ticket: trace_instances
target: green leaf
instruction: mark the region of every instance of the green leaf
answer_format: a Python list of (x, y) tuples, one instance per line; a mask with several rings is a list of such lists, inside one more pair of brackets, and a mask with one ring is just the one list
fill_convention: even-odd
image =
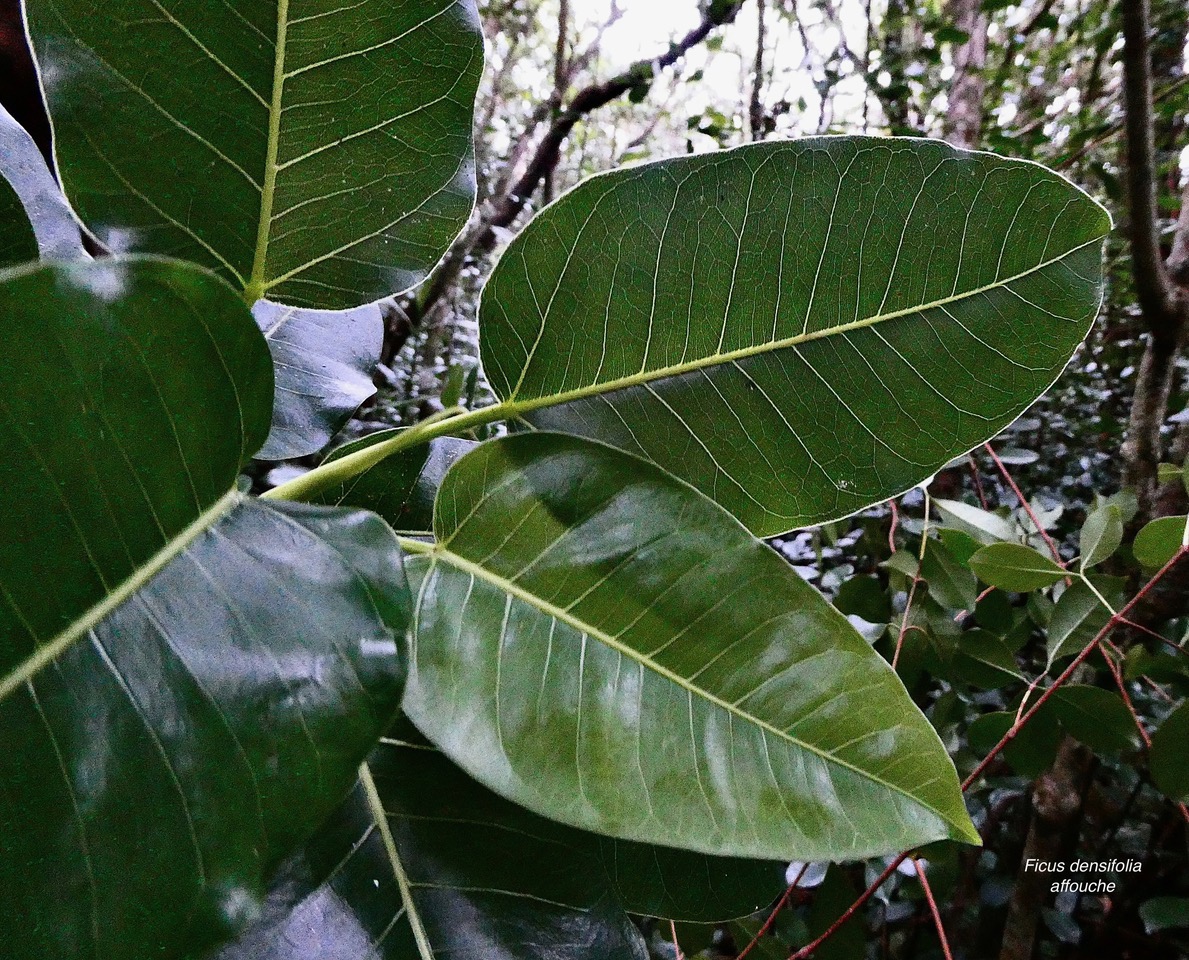
[(1050, 665), (1064, 657), (1076, 654), (1100, 632), (1110, 619), (1111, 613), (1104, 607), (1096, 594), (1084, 582), (1076, 581), (1064, 591), (1054, 607), (1048, 628), (1046, 646)]
[(943, 606), (953, 610), (973, 610), (978, 594), (977, 579), (973, 573), (958, 563), (943, 544), (936, 540), (928, 540), (921, 564), (921, 576), (927, 581), (930, 594)]
[(1121, 696), (1113, 691), (1085, 685), (1065, 685), (1054, 694), (1051, 701), (1053, 712), (1070, 735), (1097, 752), (1116, 752), (1138, 748), (1139, 741), (1135, 723)]
[(1182, 547), (1189, 519), (1185, 516), (1171, 516), (1156, 519), (1145, 525), (1136, 536), (1132, 548), (1135, 559), (1146, 569), (1159, 569), (1169, 562)]
[(1145, 932), (1150, 935), (1166, 930), (1189, 928), (1189, 898), (1169, 897), (1157, 897), (1147, 901), (1140, 906), (1139, 913), (1144, 924)]
[(967, 566), (970, 558), (979, 549), (982, 544), (970, 534), (958, 529), (943, 527), (937, 530), (939, 538), (956, 561), (963, 566)]
[[(861, 893), (841, 868), (834, 866), (829, 871), (824, 882), (815, 894), (808, 918), (810, 938), (815, 939), (833, 926)], [(853, 917), (840, 927), (835, 932), (813, 955), (820, 960), (854, 960), (865, 953), (866, 935), (861, 916)]]
[(276, 384), (272, 426), (267, 441), (257, 456), (263, 460), (283, 460), (307, 456), (323, 449), (366, 400), (376, 393), (370, 376), (379, 358), (384, 334), (383, 318), (379, 307), (371, 305), (341, 312), (307, 310), (281, 307), (266, 301), (257, 302), (252, 311), (273, 355)]
[[(1039, 777), (1050, 767), (1056, 756), (1062, 737), (1061, 729), (1047, 704), (1023, 727), (1005, 749), (1003, 755), (1009, 764), (1019, 775), (1030, 778)], [(1014, 724), (1016, 714), (1009, 712), (994, 712), (981, 715), (972, 722), (967, 733), (970, 748), (981, 758), (990, 752)]]
[[(399, 451), (345, 482), (323, 490), (317, 496), (317, 503), (361, 507), (379, 514), (396, 530), (413, 533), (431, 532), (432, 528), (434, 498), (448, 470), (457, 460), (477, 446), (473, 441), (450, 437), (444, 437)], [(400, 435), (403, 429), (379, 432), (339, 448), (327, 460), (331, 462)]]
[(892, 615), (890, 599), (887, 592), (877, 578), (864, 576), (856, 576), (844, 582), (839, 590), (835, 605), (840, 612), (846, 615), (856, 615), (871, 623), (889, 623)]
[(1184, 465), (1161, 462), (1163, 463), (1158, 464), (1157, 477), (1158, 483), (1162, 485), (1168, 483), (1182, 481), (1186, 477)]
[[(213, 960), (290, 960), (315, 954), (320, 960), (352, 960), (363, 955), (396, 960), (419, 956), (412, 925), (421, 927), (429, 959), (466, 956), (511, 960), (559, 960), (570, 957), (642, 959), (642, 940), (629, 920), (628, 911), (680, 919), (719, 920), (753, 912), (772, 901), (783, 889), (784, 864), (737, 861), (610, 840), (543, 819), (497, 796), (467, 777), (405, 723), (399, 723), (367, 761), (374, 795), (365, 779), (307, 847), (289, 863), (275, 883), (264, 919)], [(377, 798), (385, 814), (381, 828), (375, 815)]]
[(79, 227), (67, 205), (55, 178), (48, 168), (36, 143), (8, 112), (0, 105), (0, 267), (37, 259), (39, 252), (45, 259), (62, 260), (86, 259)]
[(942, 143), (915, 139), (837, 137), (750, 145), (723, 152), (667, 160), (592, 178), (538, 215), (507, 249), (484, 291), (480, 309), (485, 367), (509, 414), (542, 428), (578, 433), (647, 457), (712, 496), (761, 536), (835, 519), (907, 490), (1011, 422), (1057, 378), (1096, 314), (1101, 296), (1101, 245), (1110, 225), (1106, 211), (1067, 181), (1033, 164), (959, 151)]
[(1011, 521), (991, 512), (957, 501), (946, 500), (938, 498), (932, 501), (944, 520), (981, 543), (987, 545), (1002, 541), (1016, 541), (1016, 531)]
[(962, 634), (958, 644), (954, 661), (954, 669), (961, 678), (983, 689), (995, 689), (1024, 679), (1012, 649), (1005, 640), (987, 631), (976, 629)]
[(366, 776), (305, 849), (285, 866), (276, 883), (263, 919), (211, 960), (360, 960), (446, 960), (462, 956), (493, 960), (554, 960), (586, 956), (620, 960), (647, 960), (641, 936), (611, 894), (605, 876), (588, 843), (575, 842), (576, 832), (535, 816), (481, 788), (429, 746), (403, 737), (386, 739), (368, 759)]
[(1111, 556), (1123, 542), (1123, 519), (1121, 510), (1115, 504), (1107, 504), (1089, 514), (1080, 534), (1080, 569), (1085, 570), (1102, 562)]
[(0, 268), (6, 267), (37, 259), (38, 255), (37, 241), (19, 198), (6, 179), (0, 178)]
[(437, 543), (409, 566), (419, 583), (413, 669), (404, 707), (417, 725), (459, 765), (496, 791), (543, 815), (610, 836), (734, 856), (809, 860), (856, 859), (947, 837), (976, 842), (949, 759), (938, 739), (884, 660), (777, 555), (709, 500), (653, 466), (607, 447), (558, 434), (525, 434), (486, 443), (453, 466), (438, 495), (434, 527)]
[(6, 498), (6, 536), (0, 540), (0, 633), (5, 637), (0, 666), (6, 673), (35, 652), (72, 643), (236, 503), (235, 478), (267, 434), (273, 387), (271, 359), (250, 315), (230, 288), (196, 268), (148, 258), (25, 268), (0, 285), (0, 382), (12, 385), (0, 402), (0, 482)]
[(416, 286), (469, 218), (475, 193), (471, 132), (474, 98), (484, 55), (474, 0), (409, 0), (399, 3), (320, 4), (293, 0), (231, 0), (218, 4), (122, 0), (114, 7), (91, 0), (27, 0), (27, 18), (53, 124), (56, 157), (67, 195), (84, 221), (106, 246), (174, 255), (210, 267), (241, 289), (250, 302), (265, 297), (291, 305), (334, 309), (352, 307)]
[(1153, 735), (1150, 766), (1153, 779), (1159, 789), (1169, 797), (1179, 802), (1189, 802), (1189, 760), (1187, 748), (1189, 744), (1189, 704), (1183, 704), (1170, 714)]
[(381, 520), (359, 512), (245, 500), (236, 491), (236, 477), (267, 432), (272, 389), (269, 353), (246, 308), (229, 287), (203, 271), (166, 261), (111, 259), (17, 270), (0, 283), (0, 379), (7, 383), (0, 426), (0, 482), (10, 498), (0, 547), (0, 726), (6, 733), (0, 768), (1, 889), (0, 936), (15, 960), (84, 954), (116, 959), (183, 954), (236, 932), (258, 909), (268, 874), (291, 846), (304, 842), (350, 788), (358, 763), (388, 723), (402, 693), (403, 643), (412, 609), (395, 538)]
[(1027, 593), (1053, 584), (1066, 577), (1066, 572), (1052, 560), (1030, 547), (1013, 543), (999, 543), (982, 548), (970, 558), (970, 566), (982, 581), (991, 586), (1014, 592)]

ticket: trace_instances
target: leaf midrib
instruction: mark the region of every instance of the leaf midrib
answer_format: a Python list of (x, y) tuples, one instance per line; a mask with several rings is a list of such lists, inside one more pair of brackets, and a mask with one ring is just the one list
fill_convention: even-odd
[(242, 495), (233, 487), (174, 537), (170, 538), (159, 550), (99, 602), (85, 611), (52, 639), (37, 646), (33, 653), (0, 679), (0, 702), (17, 688), (34, 677), (110, 614), (144, 587), (174, 559), (186, 550), (199, 536), (216, 523), (240, 502)]
[[(438, 542), (431, 547), (421, 541), (408, 541), (402, 538), (401, 547), (412, 553), (419, 553), (430, 557), (430, 569), (422, 582), (421, 593), (426, 589), (434, 565), (441, 559), (459, 570), (498, 588), (550, 616), (595, 639), (622, 655), (674, 683), (689, 693), (787, 742), (887, 789), (899, 793), (932, 812), (958, 831), (958, 835), (965, 835), (962, 824), (908, 791), (790, 734), (781, 730), (725, 701), (659, 664), (601, 630), (488, 569), (465, 558)], [(419, 597), (417, 609), (422, 605)]]
[(277, 28), (274, 53), (274, 66), (271, 96), (269, 104), (269, 125), (266, 149), (264, 179), (262, 190), (256, 243), (252, 271), (243, 296), (250, 306), (263, 297), (266, 286), (264, 277), (270, 236), (277, 175), (280, 132), (285, 74), (285, 62), (289, 0), (278, 0), (277, 15)]
[(359, 779), (364, 791), (372, 818), (378, 829), (409, 920), (410, 928), (421, 960), (435, 960), (435, 955), (422, 919), (414, 901), (410, 882), (403, 865), (395, 839), (388, 821), (382, 798), (373, 777), (369, 764), (365, 761), (359, 768)]
[[(563, 391), (522, 400), (516, 398), (535, 356), (535, 347), (525, 359), (520, 379), (507, 399), (500, 406), (518, 415), (539, 409), (650, 383), (656, 381), (773, 352), (875, 326), (890, 320), (925, 312), (969, 299), (991, 291), (1001, 289), (1058, 263), (1103, 240), (1101, 234), (1015, 275), (947, 297), (811, 332), (709, 355), (680, 363), (643, 370), (638, 373)], [(549, 323), (547, 316), (542, 322), (543, 327)]]

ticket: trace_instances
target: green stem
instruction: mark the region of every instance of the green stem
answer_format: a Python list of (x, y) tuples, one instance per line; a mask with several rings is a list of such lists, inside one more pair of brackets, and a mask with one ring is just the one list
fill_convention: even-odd
[(453, 408), (440, 412), (384, 441), (379, 442), (338, 459), (326, 462), (314, 469), (263, 494), (263, 498), (308, 501), (326, 489), (346, 482), (400, 451), (443, 436), (507, 419), (511, 416), (511, 404), (498, 404), (469, 412), (459, 408)]
[(426, 555), (434, 552), (435, 544), (402, 536), (397, 536), (398, 542), (403, 551), (410, 554), (421, 555)]

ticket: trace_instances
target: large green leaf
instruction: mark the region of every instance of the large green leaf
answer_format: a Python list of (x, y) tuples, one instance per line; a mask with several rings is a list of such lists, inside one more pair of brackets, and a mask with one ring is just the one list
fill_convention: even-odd
[(481, 308), (484, 366), (509, 412), (539, 427), (583, 434), (645, 456), (711, 495), (758, 534), (768, 535), (838, 517), (902, 492), (1011, 423), (1059, 375), (1096, 314), (1101, 296), (1101, 246), (1110, 225), (1107, 212), (1067, 181), (1034, 164), (961, 151), (938, 142), (906, 139), (830, 138), (753, 145), (715, 154), (663, 161), (592, 178), (538, 216), (507, 250), (485, 290)]
[(80, 230), (36, 144), (30, 136), (4, 108), (0, 105), (0, 268), (36, 259), (39, 252), (47, 259), (65, 260), (85, 258)]
[(367, 305), (347, 311), (321, 311), (279, 306), (267, 301), (257, 301), (252, 310), (273, 355), (276, 384), (272, 426), (267, 441), (257, 456), (264, 460), (284, 460), (310, 455), (323, 449), (365, 401), (376, 393), (371, 376), (380, 356), (384, 332), (383, 315), (376, 305)]
[(190, 0), (26, 0), (27, 17), (54, 128), (56, 156), (67, 194), (86, 224), (110, 247), (175, 255), (211, 267), (245, 291), (249, 301), (265, 297), (287, 304), (334, 309), (352, 307), (410, 287), (422, 280), (470, 215), (474, 192), (471, 129), (474, 97), (482, 62), (482, 43), (474, 0), (368, 0), (345, 4), (328, 0), (230, 0), (215, 4)]
[(262, 444), (269, 427), (273, 382), (270, 354), (250, 315), (229, 287), (199, 269), (170, 262), (136, 258), (23, 269), (0, 285), (0, 382), (7, 384), (0, 401), (0, 488), (5, 491), (5, 536), (0, 539), (0, 671), (7, 672), (25, 658), (78, 640), (103, 616), (234, 505), (238, 470)]
[(246, 308), (228, 285), (195, 268), (153, 258), (23, 268), (0, 279), (0, 482), (6, 493), (5, 535), (0, 543), (0, 831), (5, 839), (0, 852), (0, 938), (14, 959), (91, 956), (105, 960), (176, 954), (233, 933), (255, 914), (271, 867), (340, 803), (354, 779), (356, 767), (395, 711), (402, 684), (402, 645), (411, 609), (395, 538), (382, 520), (361, 512), (244, 500), (236, 491), (237, 475), (268, 431), (272, 386), (269, 353)]
[[(644, 957), (642, 942), (625, 911), (668, 915), (654, 906), (678, 907), (675, 916), (706, 920), (745, 915), (770, 902), (783, 886), (783, 865), (732, 861), (614, 841), (545, 820), (493, 794), (465, 775), (416, 733), (398, 725), (368, 759), (368, 776), (299, 856), (288, 863), (274, 885), (263, 920), (217, 955), (217, 960), (288, 960), (316, 955), (319, 960), (352, 960), (364, 956), (401, 960), (473, 956), (493, 960), (633, 960)], [(423, 935), (424, 952), (419, 954), (415, 928)]]
[(620, 838), (735, 856), (808, 860), (857, 859), (949, 837), (978, 842), (962, 801), (954, 769), (937, 737), (888, 666), (844, 619), (774, 553), (710, 500), (644, 461), (599, 444), (557, 434), (527, 434), (486, 443), (454, 465), (437, 496), (434, 546), (405, 544), (428, 554), (409, 563), (418, 593), (413, 657), (405, 708), (414, 722), (458, 764), (499, 793), (553, 819)]

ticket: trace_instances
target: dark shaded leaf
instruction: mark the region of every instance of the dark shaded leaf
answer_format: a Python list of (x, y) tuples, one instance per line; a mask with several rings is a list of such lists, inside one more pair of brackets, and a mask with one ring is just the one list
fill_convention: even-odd
[(383, 316), (375, 304), (341, 312), (305, 310), (258, 301), (252, 312), (267, 342), (274, 361), (275, 395), (272, 425), (266, 443), (256, 456), (263, 460), (283, 460), (310, 455), (323, 449), (366, 400), (376, 393), (370, 376), (379, 358), (384, 334)]
[(1153, 780), (1161, 791), (1178, 802), (1189, 802), (1189, 704), (1182, 704), (1167, 717), (1152, 737), (1150, 764)]
[(417, 285), (444, 252), (471, 213), (475, 187), (471, 140), (474, 97), (484, 55), (474, 0), (413, 0), (332, 5), (298, 0), (161, 5), (153, 0), (28, 0), (27, 19), (54, 127), (56, 157), (67, 195), (87, 226), (110, 248), (176, 255), (214, 269), (244, 292), (250, 302), (264, 297), (295, 306), (335, 309), (354, 307)]
[(342, 801), (363, 755), (387, 725), (400, 697), (410, 601), (396, 540), (381, 520), (360, 512), (244, 500), (235, 479), (267, 431), (272, 389), (268, 351), (247, 310), (227, 285), (194, 267), (136, 258), (14, 271), (0, 287), (0, 379), (12, 385), (1, 402), (0, 481), (11, 496), (0, 553), (0, 723), (7, 747), (0, 756), (0, 830), (6, 839), (0, 865), (0, 937), (14, 960), (83, 955), (118, 960), (181, 954), (232, 934), (255, 916), (272, 867)]
[[(749, 913), (776, 897), (783, 884), (783, 865), (728, 860), (613, 841), (545, 820), (495, 795), (466, 776), (405, 723), (399, 723), (367, 761), (375, 795), (363, 781), (312, 842), (288, 864), (272, 892), (264, 920), (217, 956), (217, 960), (353, 960), (364, 955), (390, 960), (471, 956), (494, 960), (643, 960), (643, 942), (624, 910), (705, 920)], [(385, 811), (383, 830), (376, 826), (376, 799)], [(415, 926), (423, 933), (425, 950), (419, 953)]]
[[(434, 498), (448, 470), (457, 460), (477, 446), (473, 441), (450, 437), (445, 437), (397, 452), (345, 482), (318, 493), (318, 503), (362, 507), (377, 513), (396, 529), (404, 532), (419, 533), (432, 531)], [(328, 459), (328, 463), (398, 436), (403, 431), (393, 430), (376, 433), (339, 448)]]
[(1069, 734), (1093, 750), (1100, 752), (1115, 752), (1133, 749), (1139, 747), (1139, 737), (1134, 721), (1123, 700), (1117, 692), (1086, 685), (1067, 685), (1056, 691), (1051, 700), (1051, 708)]

